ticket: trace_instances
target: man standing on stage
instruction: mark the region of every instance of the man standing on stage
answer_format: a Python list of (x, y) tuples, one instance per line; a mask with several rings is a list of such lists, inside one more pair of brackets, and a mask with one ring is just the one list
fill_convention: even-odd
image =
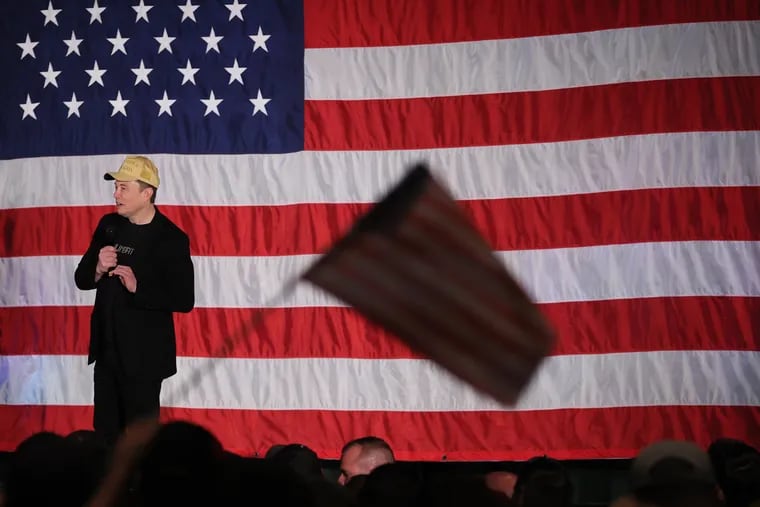
[(88, 364), (95, 362), (94, 377), (94, 429), (111, 446), (127, 424), (137, 418), (158, 416), (162, 381), (176, 373), (176, 346), (173, 312), (190, 312), (194, 306), (194, 272), (187, 235), (158, 210), (154, 203), (160, 182), (157, 168), (150, 159), (140, 156), (128, 156), (117, 171), (106, 173), (104, 179), (114, 181), (115, 212), (102, 217), (75, 272), (75, 285), (82, 290), (97, 289), (92, 313)]

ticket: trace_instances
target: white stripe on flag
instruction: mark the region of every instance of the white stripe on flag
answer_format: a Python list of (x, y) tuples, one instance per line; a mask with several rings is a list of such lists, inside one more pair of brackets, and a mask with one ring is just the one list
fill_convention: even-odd
[[(671, 296), (760, 296), (760, 242), (697, 242), (646, 243), (537, 250), (505, 251), (496, 253), (538, 303)], [(276, 298), (281, 288), (303, 272), (318, 257), (310, 255), (295, 256), (249, 257), (194, 257), (196, 277), (196, 307), (344, 306), (330, 295), (306, 283), (299, 284), (293, 295), (286, 299)], [(0, 276), (4, 289), (0, 296), (0, 306), (92, 305), (95, 291), (80, 292), (74, 285), (73, 275), (79, 256), (45, 256), (33, 257), (0, 258)]]
[[(312, 358), (290, 359), (212, 359), (179, 357), (179, 373), (165, 382), (162, 397), (163, 406), (223, 409), (304, 410), (468, 411), (504, 408), (479, 394), (429, 361), (411, 359), (377, 360)], [(663, 351), (640, 353), (558, 356), (548, 358), (516, 408), (523, 410), (569, 409), (657, 405), (729, 405), (760, 406), (760, 394), (755, 386), (760, 385), (759, 352), (710, 351)], [(45, 355), (41, 356), (0, 356), (0, 370), (9, 373), (0, 388), (0, 404), (88, 405), (92, 403), (92, 372), (84, 356)], [(183, 383), (192, 376), (197, 367), (208, 372), (192, 390), (182, 390)]]
[[(162, 177), (159, 204), (192, 205), (279, 205), (283, 204), (373, 202), (395, 185), (412, 163), (426, 159), (437, 176), (459, 199), (480, 199), (572, 194), (635, 189), (698, 186), (739, 186), (760, 185), (760, 175), (755, 162), (760, 159), (760, 131), (743, 132), (697, 133), (628, 136), (568, 142), (450, 149), (378, 151), (304, 152), (286, 155), (173, 155), (159, 154), (152, 156), (161, 171)], [(44, 206), (113, 205), (111, 184), (102, 180), (102, 173), (120, 166), (124, 155), (37, 158), (0, 161), (0, 209)], [(82, 224), (91, 229), (96, 224)]]
[(637, 81), (702, 77), (760, 75), (760, 64), (755, 45), (760, 38), (760, 21), (738, 21), (661, 25), (547, 36), (467, 42), (399, 46), (308, 49), (305, 53), (305, 91), (307, 99), (387, 99), (544, 90)]

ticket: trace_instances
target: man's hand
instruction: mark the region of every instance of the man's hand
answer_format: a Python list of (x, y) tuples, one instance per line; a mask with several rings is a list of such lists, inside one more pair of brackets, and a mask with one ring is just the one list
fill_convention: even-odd
[(115, 247), (111, 246), (105, 246), (100, 249), (98, 257), (98, 262), (96, 268), (96, 276), (101, 276), (109, 271), (109, 269), (117, 265), (117, 255)]
[(122, 265), (118, 265), (114, 270), (109, 273), (109, 276), (118, 276), (121, 282), (124, 286), (130, 293), (135, 293), (137, 285), (137, 281), (131, 267)]

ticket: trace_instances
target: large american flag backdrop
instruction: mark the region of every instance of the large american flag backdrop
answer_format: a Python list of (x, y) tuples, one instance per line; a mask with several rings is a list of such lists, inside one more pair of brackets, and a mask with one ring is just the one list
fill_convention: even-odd
[[(755, 0), (549, 0), (532, 2), (513, 0), (219, 0), (32, 0), (1, 3), (0, 53), (0, 449), (11, 449), (35, 431), (91, 428), (92, 372), (85, 358), (93, 293), (76, 290), (72, 273), (100, 216), (112, 210), (112, 187), (101, 178), (129, 153), (150, 155), (162, 171), (158, 207), (189, 233), (196, 271), (197, 306), (190, 314), (177, 316), (179, 373), (163, 384), (163, 415), (206, 424), (233, 452), (261, 453), (274, 443), (299, 441), (334, 459), (345, 440), (370, 433), (388, 438), (401, 459), (521, 459), (544, 452), (559, 458), (626, 457), (653, 439), (668, 437), (707, 441), (722, 434), (760, 442), (760, 3)], [(290, 296), (277, 298), (280, 288), (301, 273), (417, 161), (427, 160), (499, 256), (558, 330), (559, 341), (516, 407), (503, 407), (483, 397), (316, 287), (302, 282)], [(259, 330), (242, 333), (261, 310), (266, 312)], [(206, 372), (190, 390), (187, 381), (199, 369)]]

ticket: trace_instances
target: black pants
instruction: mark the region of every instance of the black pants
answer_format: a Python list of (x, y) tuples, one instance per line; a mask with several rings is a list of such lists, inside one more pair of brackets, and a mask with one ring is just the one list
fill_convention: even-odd
[(162, 379), (128, 377), (113, 363), (109, 361), (98, 360), (95, 365), (94, 374), (94, 430), (106, 444), (111, 447), (129, 423), (138, 418), (151, 417), (159, 418), (160, 394)]

